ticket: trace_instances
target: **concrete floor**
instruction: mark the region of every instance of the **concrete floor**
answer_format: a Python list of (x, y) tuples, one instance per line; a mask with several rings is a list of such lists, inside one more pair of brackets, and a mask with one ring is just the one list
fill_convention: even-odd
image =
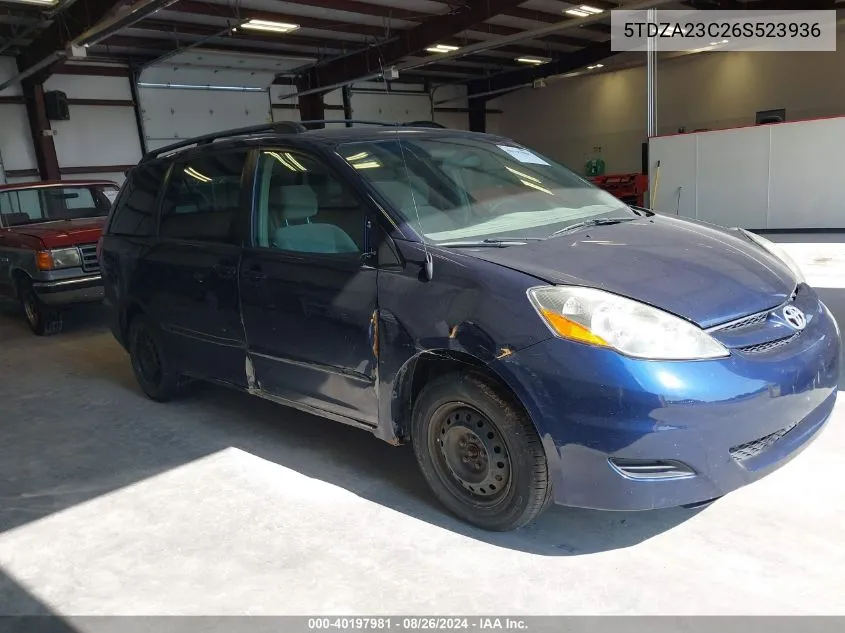
[[(129, 614), (845, 614), (845, 487), (841, 473), (845, 446), (845, 399), (821, 437), (793, 462), (763, 480), (698, 511), (678, 509), (645, 513), (606, 513), (555, 507), (531, 527), (510, 534), (490, 534), (471, 528), (445, 514), (424, 485), (409, 448), (392, 448), (366, 433), (215, 387), (202, 387), (185, 400), (161, 406), (141, 397), (124, 353), (105, 328), (101, 309), (77, 313), (65, 334), (51, 339), (34, 338), (14, 309), (4, 309), (0, 323), (0, 614)], [(845, 324), (845, 252), (838, 236), (777, 236), (787, 243)]]

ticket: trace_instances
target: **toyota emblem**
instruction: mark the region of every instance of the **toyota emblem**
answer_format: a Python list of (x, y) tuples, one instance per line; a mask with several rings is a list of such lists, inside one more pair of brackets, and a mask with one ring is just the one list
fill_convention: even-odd
[(793, 305), (789, 305), (784, 308), (782, 313), (786, 322), (796, 330), (800, 331), (805, 328), (807, 323), (804, 313)]

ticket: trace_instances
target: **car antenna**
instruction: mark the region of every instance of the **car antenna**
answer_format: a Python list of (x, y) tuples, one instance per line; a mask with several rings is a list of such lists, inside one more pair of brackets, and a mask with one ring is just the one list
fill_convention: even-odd
[[(422, 244), (424, 253), (424, 273), (427, 281), (432, 281), (434, 273), (434, 265), (433, 258), (428, 249), (417, 202), (414, 188), (411, 184), (411, 180), (403, 146), (403, 141), (400, 135), (400, 129), (401, 125), (397, 121), (396, 128), (396, 133), (408, 188), (409, 188), (413, 207), (422, 240)], [(389, 94), (388, 81), (381, 59), (379, 59), (379, 63), (381, 70), (381, 75), (384, 82), (385, 92)]]

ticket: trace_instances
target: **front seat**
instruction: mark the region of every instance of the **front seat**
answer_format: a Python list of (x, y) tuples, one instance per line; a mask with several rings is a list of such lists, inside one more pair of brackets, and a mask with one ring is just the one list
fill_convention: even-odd
[(317, 213), (318, 209), (316, 196), (308, 185), (285, 186), (281, 190), (281, 219), (283, 223), (274, 233), (273, 244), (276, 248), (288, 251), (318, 253), (356, 253), (361, 250), (348, 234), (337, 226), (330, 224), (314, 223), (310, 221)]

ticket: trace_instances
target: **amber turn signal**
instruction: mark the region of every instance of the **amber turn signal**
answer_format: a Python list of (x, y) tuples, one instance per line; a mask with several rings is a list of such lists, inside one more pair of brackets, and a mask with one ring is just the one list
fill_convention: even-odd
[(36, 267), (40, 270), (52, 270), (54, 267), (54, 263), (52, 255), (49, 251), (38, 251), (36, 254)]
[(558, 334), (562, 337), (582, 342), (600, 346), (610, 346), (605, 340), (594, 334), (587, 328), (555, 312), (541, 308), (541, 313)]

